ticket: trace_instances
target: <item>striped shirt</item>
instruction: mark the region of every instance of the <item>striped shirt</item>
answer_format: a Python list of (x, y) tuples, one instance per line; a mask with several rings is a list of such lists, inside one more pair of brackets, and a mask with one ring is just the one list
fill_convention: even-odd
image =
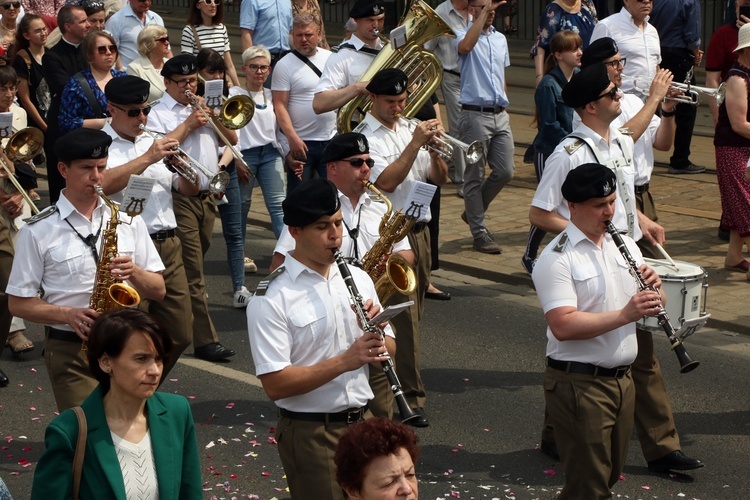
[[(207, 26), (208, 25), (193, 26), (187, 25), (182, 29), (181, 52), (197, 55), (201, 48), (210, 48), (215, 50), (221, 55), (230, 50), (230, 46), (228, 34), (226, 27), (222, 24)], [(196, 43), (193, 29), (197, 33), (200, 44)]]

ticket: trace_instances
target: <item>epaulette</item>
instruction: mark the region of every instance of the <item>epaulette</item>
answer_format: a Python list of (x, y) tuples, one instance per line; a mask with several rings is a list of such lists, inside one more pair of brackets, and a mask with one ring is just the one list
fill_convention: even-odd
[(266, 294), (269, 284), (276, 278), (282, 274), (285, 270), (284, 266), (280, 266), (264, 279), (260, 281), (257, 287), (254, 296), (263, 296)]
[(566, 232), (565, 232), (561, 234), (560, 238), (557, 243), (553, 249), (553, 251), (560, 253), (562, 253), (564, 250), (568, 240), (568, 236)]
[(573, 155), (579, 148), (585, 144), (585, 142), (584, 141), (580, 139), (576, 139), (576, 140), (569, 144), (563, 147), (568, 153), (569, 155)]
[(56, 205), (51, 205), (31, 217), (22, 220), (28, 224), (33, 224), (46, 218), (54, 214), (58, 210)]
[(627, 127), (622, 127), (618, 129), (618, 130), (620, 134), (628, 136), (632, 136), (633, 134), (633, 132)]

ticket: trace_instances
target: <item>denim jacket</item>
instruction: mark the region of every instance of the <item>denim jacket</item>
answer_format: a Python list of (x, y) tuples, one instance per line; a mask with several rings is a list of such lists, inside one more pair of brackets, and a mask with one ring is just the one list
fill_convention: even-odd
[(533, 142), (535, 151), (548, 157), (563, 138), (572, 131), (573, 109), (566, 106), (563, 101), (561, 93), (562, 88), (559, 82), (565, 82), (566, 78), (560, 68), (557, 66), (543, 77), (536, 90), (534, 95), (538, 117), (538, 132)]

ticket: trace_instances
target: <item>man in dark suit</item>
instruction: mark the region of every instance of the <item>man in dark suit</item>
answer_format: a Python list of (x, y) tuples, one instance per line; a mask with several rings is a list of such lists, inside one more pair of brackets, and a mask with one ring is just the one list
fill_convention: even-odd
[(87, 62), (79, 47), (81, 42), (91, 27), (84, 9), (78, 6), (66, 5), (60, 9), (57, 18), (62, 37), (58, 43), (45, 52), (42, 61), (45, 79), (50, 89), (51, 98), (51, 104), (46, 121), (48, 126), (45, 136), (45, 151), (49, 182), (50, 199), (53, 204), (57, 202), (61, 189), (65, 187), (65, 182), (57, 168), (58, 161), (54, 151), (54, 145), (60, 134), (58, 118), (62, 91), (70, 78), (78, 72), (87, 67)]

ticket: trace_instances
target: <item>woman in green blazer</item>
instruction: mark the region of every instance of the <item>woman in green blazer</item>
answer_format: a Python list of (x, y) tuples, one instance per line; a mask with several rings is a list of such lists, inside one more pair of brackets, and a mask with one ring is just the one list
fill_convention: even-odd
[[(168, 360), (172, 342), (164, 330), (146, 314), (138, 310), (126, 309), (104, 315), (97, 320), (88, 339), (89, 366), (100, 384), (82, 404), (86, 417), (88, 431), (79, 498), (85, 499), (202, 499), (202, 482), (194, 423), (188, 401), (182, 396), (155, 392), (159, 384), (163, 366)], [(48, 426), (45, 437), (46, 450), (36, 468), (32, 490), (32, 500), (73, 499), (73, 460), (79, 428), (75, 412), (70, 409), (65, 411)]]

